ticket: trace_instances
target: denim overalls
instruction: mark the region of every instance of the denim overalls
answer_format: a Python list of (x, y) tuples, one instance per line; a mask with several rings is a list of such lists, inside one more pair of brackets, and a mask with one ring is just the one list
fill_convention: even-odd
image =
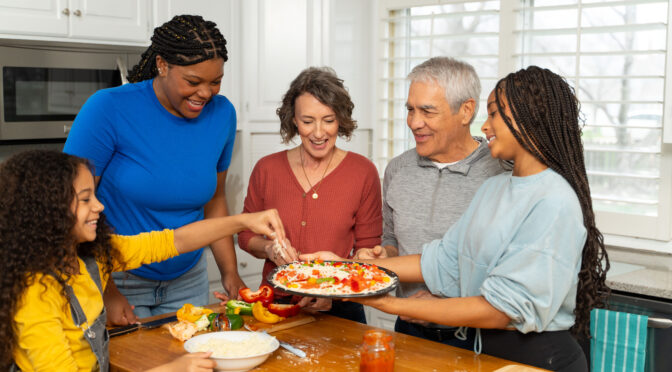
[[(77, 299), (71, 286), (67, 285), (64, 287), (69, 298), (71, 312), (74, 323), (83, 330), (85, 338), (90, 345), (92, 350), (96, 357), (101, 372), (107, 372), (109, 369), (109, 335), (106, 326), (106, 310), (104, 306), (101, 313), (92, 324), (88, 323), (86, 316)], [(103, 292), (101, 279), (99, 274), (98, 265), (92, 256), (82, 258), (90, 275), (100, 291), (102, 299)]]
[[(65, 284), (65, 290), (69, 300), (72, 317), (74, 324), (83, 330), (83, 335), (89, 344), (97, 360), (100, 371), (105, 372), (109, 371), (109, 334), (106, 327), (106, 310), (104, 306), (101, 313), (92, 324), (89, 324), (85, 314), (78, 301), (71, 286)], [(97, 263), (93, 257), (90, 256), (82, 258), (91, 277), (101, 293), (101, 300), (103, 295), (102, 284)], [(20, 371), (14, 363), (10, 368), (10, 372)]]

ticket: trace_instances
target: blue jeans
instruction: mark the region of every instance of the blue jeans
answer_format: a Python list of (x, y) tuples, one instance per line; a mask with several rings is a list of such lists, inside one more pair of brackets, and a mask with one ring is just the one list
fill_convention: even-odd
[(138, 317), (142, 318), (176, 311), (186, 303), (190, 303), (196, 306), (202, 306), (207, 305), (209, 297), (209, 283), (207, 275), (207, 268), (206, 255), (203, 254), (195, 266), (178, 278), (166, 281), (160, 281), (143, 278), (126, 272), (113, 273), (112, 276), (119, 290), (128, 300), (130, 304), (135, 306), (134, 312)]

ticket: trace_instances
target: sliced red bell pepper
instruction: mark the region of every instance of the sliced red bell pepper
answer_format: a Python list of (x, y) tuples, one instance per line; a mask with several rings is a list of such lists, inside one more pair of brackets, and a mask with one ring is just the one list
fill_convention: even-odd
[(294, 316), (298, 314), (300, 310), (300, 306), (297, 304), (278, 304), (272, 303), (267, 306), (268, 311), (274, 314), (278, 315), (282, 317), (289, 317)]
[(274, 294), (273, 290), (270, 286), (266, 285), (262, 285), (257, 291), (252, 291), (248, 288), (243, 288), (238, 291), (240, 295), (244, 301), (249, 303), (262, 302), (263, 306), (267, 306), (272, 302), (274, 298)]

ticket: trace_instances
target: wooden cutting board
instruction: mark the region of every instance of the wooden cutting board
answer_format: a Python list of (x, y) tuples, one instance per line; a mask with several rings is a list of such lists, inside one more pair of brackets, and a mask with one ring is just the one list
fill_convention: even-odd
[[(280, 322), (273, 324), (268, 324), (260, 322), (252, 316), (242, 316), (245, 324), (252, 329), (262, 331), (264, 330), (269, 333), (287, 329), (314, 322), (316, 319), (311, 315), (302, 311), (298, 315), (286, 319)], [(227, 308), (214, 304), (206, 306), (216, 312), (224, 312)]]
[(249, 316), (243, 316), (246, 325), (248, 325), (252, 330), (261, 331), (265, 331), (270, 333), (295, 327), (313, 322), (316, 320), (312, 315), (302, 312), (297, 315), (286, 319), (277, 323), (272, 324), (268, 324), (260, 322), (253, 317)]
[[(271, 324), (264, 323), (257, 320), (252, 316), (241, 315), (245, 324), (253, 330), (258, 331), (265, 331), (269, 333), (287, 329), (314, 322), (316, 319), (311, 315), (302, 311), (297, 315), (286, 319), (277, 323)], [(206, 306), (216, 312), (225, 312), (226, 307), (214, 304)], [(200, 332), (196, 334), (206, 333), (204, 332)], [(165, 324), (163, 328), (168, 327)]]

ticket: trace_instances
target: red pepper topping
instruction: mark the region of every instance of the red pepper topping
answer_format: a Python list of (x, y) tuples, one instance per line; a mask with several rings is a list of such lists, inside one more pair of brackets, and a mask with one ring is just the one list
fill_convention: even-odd
[(300, 306), (297, 304), (278, 304), (272, 303), (268, 305), (268, 311), (279, 316), (284, 317), (289, 317), (294, 316), (298, 314), (300, 310)]
[(258, 290), (254, 292), (247, 288), (243, 288), (239, 290), (239, 294), (245, 302), (252, 303), (259, 301), (265, 306), (267, 306), (272, 302), (274, 298), (274, 294), (273, 290), (270, 286), (266, 285), (262, 285)]

